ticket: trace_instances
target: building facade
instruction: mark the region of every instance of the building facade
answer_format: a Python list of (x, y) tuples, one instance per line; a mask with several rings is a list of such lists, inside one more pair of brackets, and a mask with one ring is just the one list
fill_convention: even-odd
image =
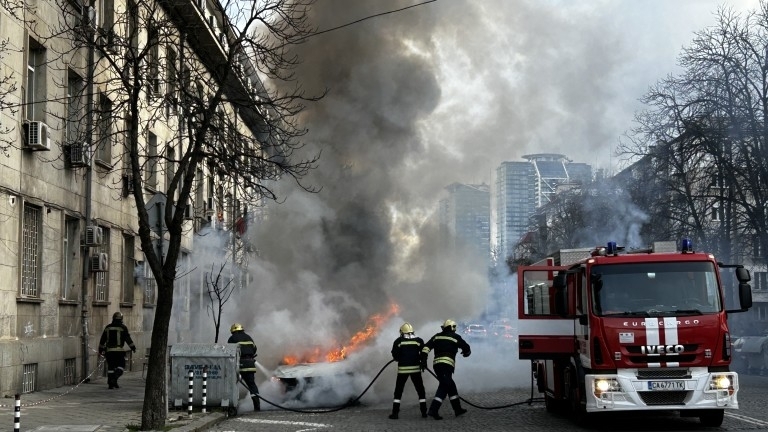
[[(0, 393), (6, 396), (76, 383), (102, 372), (97, 352), (100, 333), (115, 312), (121, 311), (139, 350), (128, 366), (138, 367), (149, 345), (157, 293), (138, 238), (138, 220), (128, 156), (132, 114), (119, 106), (120, 85), (131, 83), (131, 70), (115, 73), (115, 62), (129, 57), (120, 49), (149, 47), (156, 34), (131, 14), (137, 6), (129, 0), (99, 0), (93, 8), (72, 0), (34, 0), (16, 11), (0, 10), (0, 38), (11, 41), (0, 61), (7, 80), (0, 83), (3, 108), (0, 112), (0, 127), (6, 130), (0, 144), (5, 154), (0, 161), (0, 272)], [(181, 37), (171, 38), (175, 30), (163, 27), (167, 40), (146, 51), (147, 58), (134, 64), (144, 65), (141, 92), (140, 116), (153, 116), (146, 129), (139, 129), (144, 187), (140, 192), (147, 202), (156, 204), (172, 179), (185, 144), (178, 136), (185, 123), (173, 102), (181, 82), (159, 71), (183, 69), (182, 51), (188, 59), (210, 59), (211, 47), (226, 51), (228, 23), (217, 3), (202, 1), (176, 2), (176, 9), (158, 8), (150, 14), (155, 18), (166, 13), (165, 24), (184, 20), (199, 32), (193, 45)], [(179, 300), (174, 306), (169, 343), (188, 329), (195, 307), (190, 307), (190, 298), (200, 298), (201, 280), (190, 270), (195, 234), (203, 229), (231, 230), (247, 216), (247, 205), (203, 165), (195, 175), (195, 188), (185, 214), (184, 231), (175, 287)], [(94, 38), (85, 45), (77, 41), (84, 35)], [(245, 79), (242, 87), (250, 87), (251, 80)]]
[(453, 183), (445, 188), (449, 196), (440, 201), (440, 224), (446, 229), (448, 241), (455, 247), (464, 247), (471, 251), (483, 263), (489, 266), (491, 249), (490, 240), (490, 189), (488, 185), (484, 184), (477, 185), (469, 184)]

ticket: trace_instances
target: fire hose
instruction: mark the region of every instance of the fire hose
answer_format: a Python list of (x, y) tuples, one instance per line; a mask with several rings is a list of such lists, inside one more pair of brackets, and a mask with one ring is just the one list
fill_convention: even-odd
[[(369, 384), (358, 396), (339, 406), (326, 409), (314, 410), (304, 410), (283, 406), (264, 398), (260, 395), (256, 396), (262, 401), (279, 409), (299, 413), (318, 414), (336, 412), (355, 405), (364, 395), (381, 375), (386, 368), (396, 360), (389, 360), (379, 371)], [(531, 375), (531, 397), (523, 401), (499, 406), (486, 407), (475, 404), (460, 396), (460, 400), (475, 408), (487, 410), (492, 410), (512, 407), (526, 404), (530, 405), (534, 403), (543, 401), (543, 398), (535, 398), (533, 395), (534, 389), (533, 372)], [(432, 370), (427, 367), (426, 369), (431, 375), (437, 379), (436, 375)], [(239, 377), (238, 380), (246, 389), (250, 391), (242, 380)]]

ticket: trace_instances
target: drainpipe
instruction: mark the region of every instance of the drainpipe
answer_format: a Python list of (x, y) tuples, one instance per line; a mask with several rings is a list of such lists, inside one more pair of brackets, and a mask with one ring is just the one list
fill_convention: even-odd
[[(83, 18), (87, 25), (88, 48), (87, 69), (86, 96), (86, 143), (90, 158), (93, 141), (92, 136), (93, 124), (94, 82), (95, 55), (94, 50), (95, 26), (94, 17), (91, 17), (90, 11), (96, 7), (92, 2), (90, 6), (86, 11)], [(82, 256), (83, 260), (82, 270), (81, 301), (82, 345), (82, 379), (88, 382), (89, 370), (89, 343), (88, 308), (88, 292), (90, 247), (83, 242)], [(91, 201), (92, 191), (92, 168), (90, 162), (86, 167), (85, 194), (85, 223), (86, 227), (90, 224), (92, 217), (92, 205)]]

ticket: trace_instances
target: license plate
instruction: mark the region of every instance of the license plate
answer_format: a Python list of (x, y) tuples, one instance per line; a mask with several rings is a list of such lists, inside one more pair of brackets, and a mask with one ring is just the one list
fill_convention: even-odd
[(648, 381), (648, 390), (685, 390), (685, 381)]

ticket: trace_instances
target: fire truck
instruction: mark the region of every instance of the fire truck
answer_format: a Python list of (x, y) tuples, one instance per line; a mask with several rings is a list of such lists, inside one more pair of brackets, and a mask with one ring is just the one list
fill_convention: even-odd
[[(747, 311), (752, 305), (749, 271), (741, 265), (719, 263), (712, 254), (695, 251), (690, 239), (682, 239), (679, 249), (676, 242), (657, 242), (647, 249), (629, 251), (613, 242), (594, 248), (560, 250), (541, 262), (518, 268), (519, 358), (530, 360), (538, 391), (543, 393), (546, 411), (567, 411), (577, 423), (583, 423), (604, 412), (665, 410), (679, 412), (681, 416), (697, 417), (704, 426), (720, 426), (726, 409), (738, 409), (738, 374), (730, 370), (732, 351), (727, 314)], [(726, 283), (732, 283), (740, 305), (739, 309), (725, 310)]]

